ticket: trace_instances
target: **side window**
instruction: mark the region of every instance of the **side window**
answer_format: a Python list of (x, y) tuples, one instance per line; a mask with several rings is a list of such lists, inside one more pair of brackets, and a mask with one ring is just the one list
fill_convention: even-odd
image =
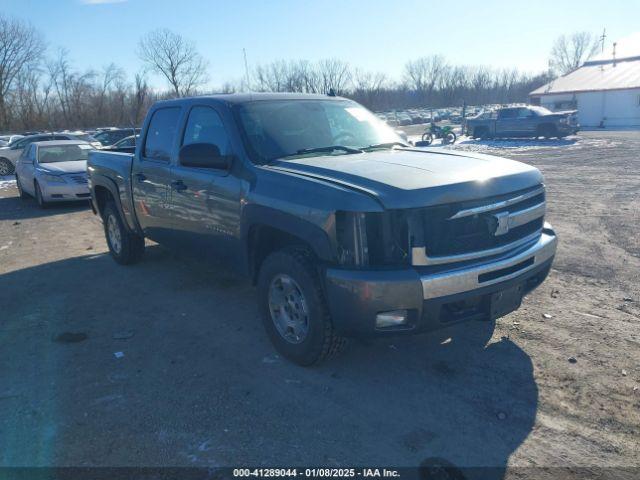
[(532, 111), (526, 108), (520, 108), (518, 111), (518, 118), (528, 118), (532, 116)]
[(165, 161), (169, 161), (173, 144), (177, 129), (180, 112), (180, 107), (170, 107), (168, 108), (162, 108), (155, 111), (150, 121), (144, 147), (143, 156), (150, 159)]
[(517, 110), (513, 109), (503, 109), (498, 112), (498, 118), (501, 119), (511, 119), (516, 117), (516, 114)]
[(209, 107), (197, 106), (190, 111), (185, 130), (182, 145), (188, 145), (194, 143), (208, 143), (216, 145), (219, 149), (221, 155), (227, 155), (232, 154), (228, 135), (219, 114), (213, 109)]

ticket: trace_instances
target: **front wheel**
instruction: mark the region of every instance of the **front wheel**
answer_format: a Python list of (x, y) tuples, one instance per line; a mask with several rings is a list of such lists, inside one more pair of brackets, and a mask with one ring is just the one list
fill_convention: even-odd
[(41, 188), (37, 180), (34, 184), (35, 194), (35, 198), (37, 203), (40, 208), (47, 208), (48, 204), (47, 203), (44, 199)]
[(19, 196), (22, 199), (26, 199), (28, 196), (28, 194), (23, 190), (21, 182), (19, 177), (16, 173), (16, 185), (18, 190)]
[(125, 228), (123, 221), (114, 203), (110, 201), (104, 208), (102, 215), (107, 243), (110, 253), (116, 262), (123, 265), (127, 265), (137, 263), (142, 257), (144, 253), (144, 237), (131, 232)]
[(316, 267), (310, 252), (300, 248), (289, 248), (273, 253), (266, 258), (261, 266), (258, 281), (259, 300), (262, 319), (266, 332), (277, 351), (288, 359), (302, 366), (308, 366), (316, 364), (338, 352), (344, 344), (344, 339), (336, 334), (333, 328)]
[(422, 136), (422, 141), (426, 143), (427, 145), (427, 146), (431, 144), (432, 143), (434, 138), (432, 133), (428, 132), (425, 132)]
[(454, 144), (457, 138), (456, 134), (453, 132), (449, 132), (444, 136), (443, 140), (443, 144)]

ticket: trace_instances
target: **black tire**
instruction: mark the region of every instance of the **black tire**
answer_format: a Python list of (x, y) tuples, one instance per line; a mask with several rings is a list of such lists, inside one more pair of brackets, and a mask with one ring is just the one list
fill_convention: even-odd
[(19, 194), (19, 198), (24, 199), (28, 198), (29, 196), (23, 189), (18, 175), (16, 173), (16, 184)]
[(538, 130), (538, 136), (542, 136), (546, 139), (549, 139), (558, 135), (556, 127), (553, 125), (545, 124), (547, 125), (541, 125)]
[[(345, 339), (337, 335), (334, 331), (324, 294), (312, 254), (301, 248), (287, 248), (270, 254), (262, 263), (258, 279), (259, 304), (264, 327), (276, 350), (284, 357), (299, 365), (306, 366), (317, 364), (339, 352), (345, 344)], [(287, 277), (293, 280), (296, 290), (302, 297), (306, 319), (306, 333), (297, 343), (284, 337), (276, 326), (276, 321), (272, 316), (271, 292), (275, 282), (282, 277)]]
[(35, 197), (37, 203), (40, 208), (44, 209), (48, 207), (48, 206), (47, 202), (43, 198), (41, 189), (39, 184), (36, 180), (34, 183)]
[[(144, 237), (129, 231), (124, 225), (118, 210), (112, 201), (106, 204), (102, 213), (106, 241), (111, 255), (118, 264), (125, 265), (130, 265), (139, 262), (143, 256), (145, 246), (144, 241)], [(115, 229), (110, 234), (110, 228)]]
[(489, 130), (485, 127), (481, 127), (479, 128), (475, 128), (473, 132), (473, 138), (476, 139), (481, 139), (483, 140), (490, 139)]
[(425, 132), (422, 136), (422, 141), (427, 143), (427, 146), (431, 144), (433, 141), (433, 134), (429, 132)]
[(7, 159), (5, 158), (0, 158), (0, 176), (6, 176), (11, 175), (15, 173), (15, 168), (13, 164)]
[(457, 138), (456, 134), (453, 132), (449, 132), (444, 136), (443, 140), (443, 144), (454, 144)]

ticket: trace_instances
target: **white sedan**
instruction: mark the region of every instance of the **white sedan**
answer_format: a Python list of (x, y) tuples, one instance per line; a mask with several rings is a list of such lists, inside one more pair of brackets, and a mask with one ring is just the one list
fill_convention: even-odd
[(62, 140), (58, 141), (49, 141), (35, 142), (25, 149), (16, 164), (16, 180), (21, 199), (32, 195), (43, 209), (49, 202), (63, 201), (86, 200), (90, 198), (90, 193), (87, 181), (87, 165), (88, 153), (95, 148), (87, 142), (70, 140)]

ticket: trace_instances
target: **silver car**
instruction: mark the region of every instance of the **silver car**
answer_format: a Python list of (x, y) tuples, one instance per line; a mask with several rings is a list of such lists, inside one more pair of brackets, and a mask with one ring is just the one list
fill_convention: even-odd
[(25, 149), (16, 164), (16, 180), (21, 199), (32, 195), (43, 209), (50, 202), (62, 201), (85, 200), (90, 199), (90, 192), (87, 181), (87, 165), (88, 152), (95, 148), (87, 142), (73, 140), (69, 141), (51, 141), (35, 142)]
[(95, 146), (100, 146), (102, 145), (90, 136), (82, 132), (66, 133), (46, 133), (27, 136), (16, 140), (5, 147), (0, 147), (0, 176), (10, 175), (14, 173), (16, 162), (32, 143), (37, 142), (56, 140), (61, 140), (84, 141), (88, 142)]

